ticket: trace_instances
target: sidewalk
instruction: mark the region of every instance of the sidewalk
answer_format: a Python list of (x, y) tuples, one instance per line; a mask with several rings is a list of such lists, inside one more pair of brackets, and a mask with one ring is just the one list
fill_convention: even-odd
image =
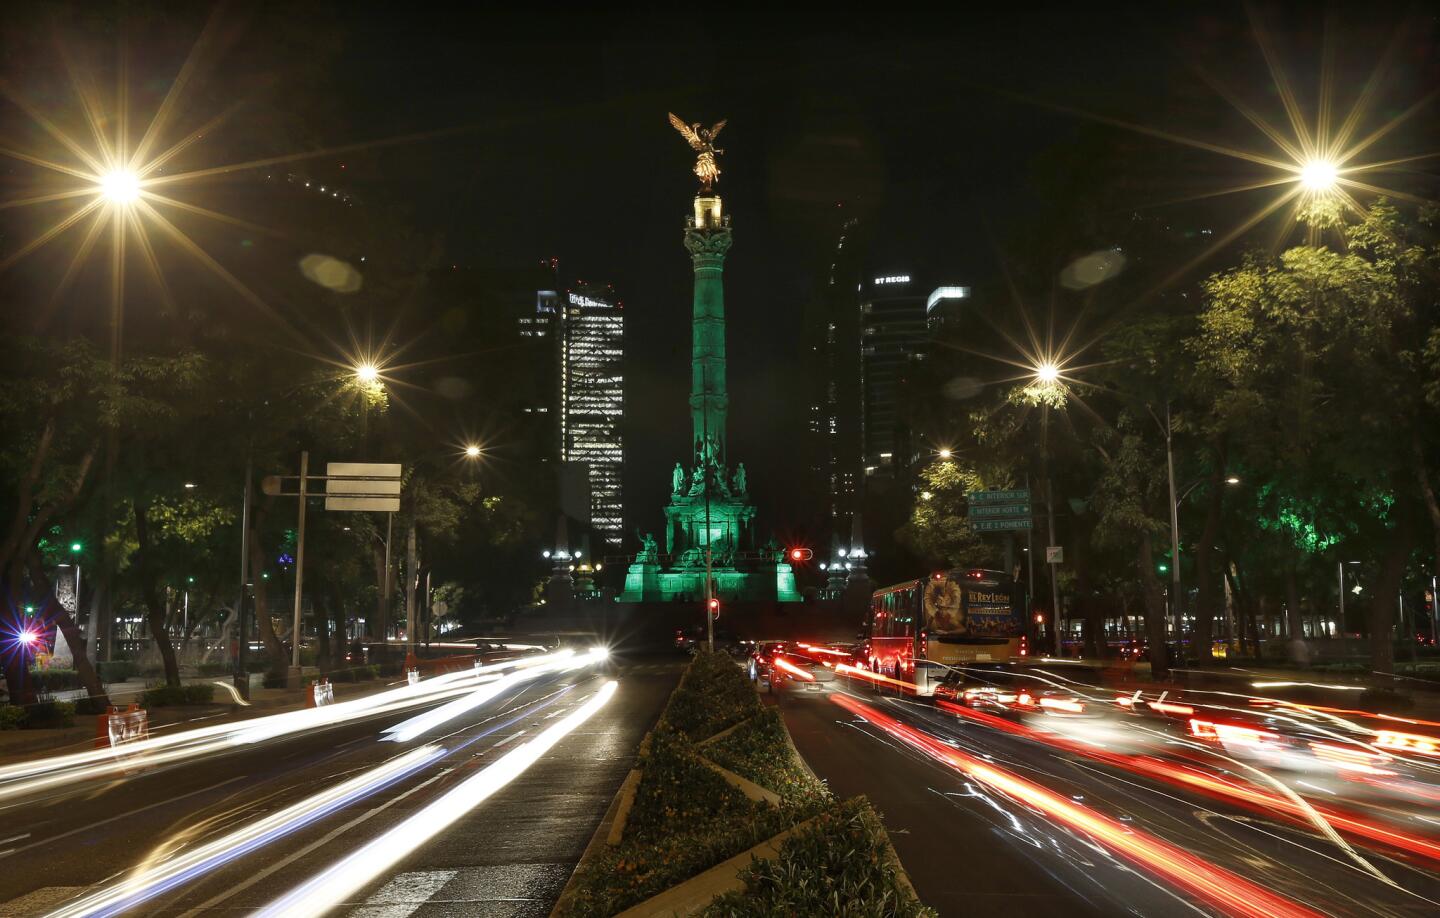
[[(243, 720), (300, 709), (306, 706), (305, 694), (282, 688), (261, 688), (257, 673), (248, 707), (234, 703), (228, 690), (216, 684), (216, 702), (204, 705), (164, 706), (149, 710), (149, 726), (152, 733), (212, 723), (222, 719)], [(0, 765), (46, 756), (91, 750), (96, 733), (96, 715), (75, 715), (75, 726), (69, 728), (0, 731)], [(379, 678), (372, 681), (334, 684), (335, 701), (348, 701), (401, 685), (404, 680)], [(138, 701), (147, 684), (144, 680), (128, 680), (107, 686), (112, 704), (119, 706)], [(185, 684), (215, 683), (232, 684), (226, 677), (195, 677), (182, 680)], [(56, 693), (57, 700), (74, 692)]]

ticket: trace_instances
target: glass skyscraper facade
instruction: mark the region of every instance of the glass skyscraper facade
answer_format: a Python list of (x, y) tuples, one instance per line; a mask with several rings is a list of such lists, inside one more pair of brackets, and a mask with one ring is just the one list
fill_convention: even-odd
[(617, 551), (623, 543), (623, 503), (624, 331), (623, 306), (609, 286), (583, 285), (566, 292), (559, 319), (559, 383), (561, 463), (583, 465), (590, 488), (590, 527), (603, 542), (607, 551)]

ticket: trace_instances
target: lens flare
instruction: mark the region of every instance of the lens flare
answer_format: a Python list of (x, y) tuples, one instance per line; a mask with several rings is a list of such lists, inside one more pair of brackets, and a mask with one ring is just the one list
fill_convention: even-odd
[(134, 172), (127, 170), (117, 170), (108, 173), (101, 178), (100, 185), (101, 195), (108, 201), (113, 204), (123, 205), (132, 203), (140, 197), (140, 179)]
[(1338, 173), (1335, 165), (1327, 160), (1311, 160), (1302, 167), (1300, 175), (1302, 185), (1312, 193), (1324, 193), (1333, 190), (1337, 184)]

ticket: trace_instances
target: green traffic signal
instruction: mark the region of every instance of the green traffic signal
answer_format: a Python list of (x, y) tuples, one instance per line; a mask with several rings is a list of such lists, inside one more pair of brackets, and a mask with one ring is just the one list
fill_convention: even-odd
[(1162, 563), (1158, 565), (1158, 570), (1160, 573), (1164, 573), (1168, 572), (1169, 568), (1167, 564)]
[(79, 541), (71, 542), (70, 549), (72, 553), (76, 553), (80, 552), (83, 548), (83, 544)]

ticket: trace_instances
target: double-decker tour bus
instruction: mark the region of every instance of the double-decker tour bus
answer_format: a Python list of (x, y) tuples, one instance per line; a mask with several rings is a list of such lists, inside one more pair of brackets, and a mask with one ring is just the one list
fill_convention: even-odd
[(949, 667), (981, 663), (1004, 663), (1023, 655), (1024, 636), (1023, 605), (1013, 578), (1000, 571), (977, 569), (936, 572), (929, 577), (880, 588), (872, 596), (863, 652), (863, 664), (879, 675), (914, 686), (915, 695), (931, 696)]

